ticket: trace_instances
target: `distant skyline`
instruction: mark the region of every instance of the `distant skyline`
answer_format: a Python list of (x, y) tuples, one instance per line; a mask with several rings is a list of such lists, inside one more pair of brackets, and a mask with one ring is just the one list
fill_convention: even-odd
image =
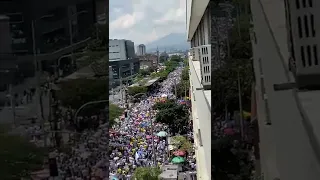
[(132, 40), (136, 45), (143, 44), (147, 45), (147, 44), (165, 36), (172, 33), (185, 33), (186, 29), (185, 20), (186, 7), (185, 0), (163, 0), (159, 1), (141, 0), (110, 0), (109, 7), (109, 18), (110, 38), (115, 39), (125, 39)]

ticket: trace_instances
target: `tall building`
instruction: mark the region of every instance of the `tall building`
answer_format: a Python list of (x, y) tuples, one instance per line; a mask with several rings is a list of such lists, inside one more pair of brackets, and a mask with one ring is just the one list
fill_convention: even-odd
[(139, 60), (135, 55), (134, 44), (133, 42), (129, 40), (119, 39), (110, 39), (109, 42), (109, 65), (112, 66), (113, 76), (113, 78), (116, 86), (122, 83), (127, 83), (128, 81), (132, 81), (132, 77), (137, 73), (138, 73), (140, 67)]
[(136, 53), (140, 56), (142, 56), (146, 54), (146, 46), (144, 44), (140, 44), (138, 47), (138, 52)]
[[(96, 21), (95, 10), (95, 1), (91, 0), (58, 0), (52, 1), (32, 0), (28, 1), (18, 0), (0, 1), (0, 13), (1, 17), (6, 16), (9, 18), (9, 35), (4, 39), (0, 38), (1, 46), (11, 49), (9, 54), (0, 56), (1, 64), (0, 68), (5, 70), (12, 69), (18, 70), (20, 75), (23, 74), (23, 77), (33, 77), (35, 72), (33, 59), (35, 54), (37, 54), (37, 60), (42, 63), (42, 70), (53, 72), (52, 64), (56, 64), (56, 61), (61, 57), (86, 46), (92, 34), (92, 30)], [(1, 34), (2, 36), (5, 30), (2, 25)], [(9, 42), (8, 37), (12, 38)], [(68, 62), (71, 62), (69, 57)], [(2, 80), (0, 86), (2, 86)]]
[[(315, 180), (320, 178), (320, 164), (319, 153), (320, 141), (319, 120), (320, 112), (318, 109), (320, 103), (319, 78), (320, 73), (318, 60), (319, 54), (319, 38), (320, 31), (318, 22), (320, 18), (319, 15), (319, 2), (314, 0), (309, 1), (277, 0), (251, 0), (252, 21), (253, 25), (252, 34), (252, 43), (254, 64), (254, 68), (256, 79), (255, 91), (256, 95), (257, 115), (257, 123), (259, 124), (260, 148), (260, 158), (257, 159), (257, 169), (264, 177), (264, 179), (302, 179)], [(300, 87), (304, 91), (299, 91)], [(311, 86), (312, 90), (308, 88)]]
[(0, 54), (11, 54), (12, 50), (12, 46), (11, 48), (12, 43), (10, 29), (10, 18), (8, 16), (0, 15)]
[(10, 1), (0, 1), (0, 14), (8, 16), (10, 19), (10, 29), (12, 37), (12, 50), (14, 54), (20, 55), (33, 54), (33, 41), (32, 32), (35, 32), (36, 49), (37, 53), (51, 53), (65, 47), (70, 46), (71, 36), (74, 44), (87, 38), (92, 34), (91, 30), (96, 20), (94, 2), (93, 0), (65, 0), (49, 1), (33, 0), (29, 1), (15, 0)]
[(187, 22), (188, 40), (191, 44), (191, 48), (189, 52), (190, 80), (190, 94), (192, 106), (192, 115), (195, 147), (197, 166), (197, 180), (206, 180), (211, 179), (211, 89), (211, 59), (214, 57), (211, 57), (211, 46), (212, 42), (210, 36), (211, 27), (209, 22), (210, 10), (209, 0), (194, 0), (190, 1), (187, 1)]

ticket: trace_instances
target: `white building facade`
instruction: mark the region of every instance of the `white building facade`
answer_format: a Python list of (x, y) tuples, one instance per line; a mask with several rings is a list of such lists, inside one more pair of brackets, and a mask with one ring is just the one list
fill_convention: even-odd
[(212, 60), (211, 53), (210, 29), (209, 8), (209, 0), (187, 0), (187, 18), (188, 40), (191, 44), (191, 48), (188, 55), (189, 56), (190, 78), (190, 94), (192, 106), (192, 114), (194, 137), (197, 166), (197, 180), (211, 180), (211, 58)]

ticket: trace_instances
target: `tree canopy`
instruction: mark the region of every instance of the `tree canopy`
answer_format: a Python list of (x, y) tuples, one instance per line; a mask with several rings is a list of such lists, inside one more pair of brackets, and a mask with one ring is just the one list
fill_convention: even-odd
[(109, 119), (110, 127), (112, 127), (115, 123), (115, 119), (120, 117), (123, 114), (124, 110), (125, 109), (118, 107), (120, 106), (114, 105), (116, 104), (109, 103)]
[(153, 107), (155, 108), (159, 111), (156, 116), (156, 121), (168, 125), (168, 127), (171, 133), (175, 134), (177, 133), (182, 134), (186, 134), (189, 120), (189, 116), (187, 108), (183, 105), (180, 105), (176, 103), (173, 104), (171, 101), (165, 101), (167, 102), (163, 102), (162, 101), (163, 105), (157, 104)]
[[(184, 97), (189, 95), (190, 84), (189, 77), (189, 66), (185, 66), (185, 67), (182, 72), (181, 76), (181, 80), (179, 84), (177, 84), (177, 97), (179, 98)], [(172, 89), (173, 93), (175, 93), (175, 89)]]
[(147, 93), (148, 89), (146, 86), (130, 86), (132, 87), (128, 87), (128, 92), (127, 90), (128, 95), (133, 96), (140, 94), (142, 95), (142, 93)]
[(19, 136), (4, 134), (6, 133), (0, 133), (0, 142), (1, 146), (0, 151), (0, 169), (1, 167), (0, 179), (5, 180), (14, 180), (19, 179), (22, 177), (29, 177), (30, 173), (37, 170), (41, 170), (43, 163), (47, 153), (48, 153), (46, 149), (36, 147), (35, 145), (31, 143)]
[(193, 152), (193, 144), (184, 136), (178, 135), (180, 136), (173, 136), (172, 139), (173, 145), (179, 149), (190, 153), (192, 150)]
[[(69, 106), (74, 109), (77, 109), (84, 104), (91, 101), (104, 100), (108, 99), (108, 96), (109, 92), (107, 88), (107, 82), (104, 80), (81, 79), (80, 79), (76, 79), (74, 80), (70, 80), (62, 82), (61, 82), (59, 91), (57, 91), (57, 96), (64, 106), (68, 107)], [(104, 107), (105, 107), (105, 103), (98, 106)]]
[(157, 167), (138, 167), (134, 172), (133, 178), (139, 180), (158, 180), (158, 176), (161, 174), (161, 170)]

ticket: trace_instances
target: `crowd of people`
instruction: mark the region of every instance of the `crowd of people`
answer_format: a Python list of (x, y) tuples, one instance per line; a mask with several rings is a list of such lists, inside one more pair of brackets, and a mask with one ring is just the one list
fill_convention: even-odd
[[(160, 137), (155, 134), (162, 131), (168, 132), (165, 125), (155, 122), (156, 111), (152, 109), (157, 99), (165, 95), (169, 98), (175, 98), (172, 92), (173, 84), (179, 83), (182, 69), (178, 69), (169, 74), (168, 78), (160, 84), (160, 89), (151, 93), (144, 99), (137, 103), (133, 104), (127, 109), (125, 115), (119, 118), (118, 123), (108, 132), (107, 124), (102, 121), (98, 121), (97, 128), (85, 130), (81, 133), (78, 144), (71, 148), (71, 153), (56, 152), (57, 162), (60, 176), (64, 179), (130, 179), (136, 167), (159, 166), (169, 163), (168, 144), (165, 137)], [(187, 165), (189, 165), (190, 169), (195, 170), (196, 163), (193, 154), (189, 154), (187, 158)], [(118, 101), (114, 103), (124, 107), (124, 102)], [(108, 150), (108, 139), (109, 141), (110, 149)]]

